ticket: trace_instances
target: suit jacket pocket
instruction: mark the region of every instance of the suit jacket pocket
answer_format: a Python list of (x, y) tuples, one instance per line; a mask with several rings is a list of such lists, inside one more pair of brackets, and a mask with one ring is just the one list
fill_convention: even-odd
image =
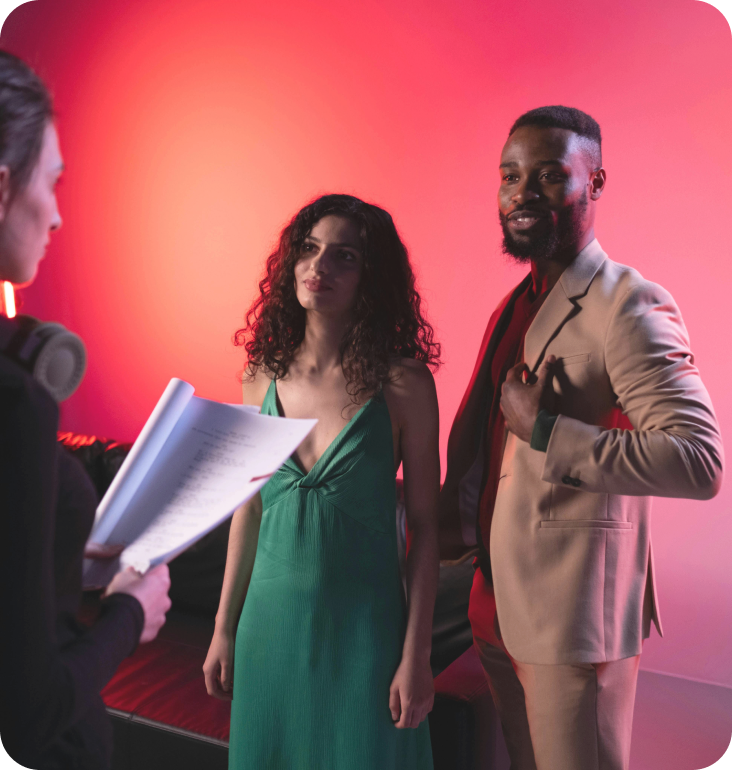
[(633, 522), (628, 522), (598, 519), (564, 519), (558, 520), (554, 520), (543, 520), (539, 523), (541, 528), (553, 528), (558, 529), (573, 528), (584, 529), (593, 528), (598, 529), (633, 530)]
[(582, 353), (565, 356), (561, 356), (557, 358), (557, 363), (561, 364), (564, 367), (574, 364), (590, 362), (590, 353)]

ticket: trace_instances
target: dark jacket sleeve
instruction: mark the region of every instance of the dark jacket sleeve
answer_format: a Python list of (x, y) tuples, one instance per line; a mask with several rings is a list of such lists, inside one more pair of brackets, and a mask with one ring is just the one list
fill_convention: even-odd
[(57, 407), (48, 394), (25, 375), (2, 367), (0, 374), (0, 562), (3, 630), (0, 636), (0, 731), (5, 749), (17, 762), (33, 767), (33, 760), (81, 717), (124, 657), (133, 651), (142, 629), (142, 610), (138, 602), (130, 596), (113, 596), (106, 602), (98, 622), (86, 633), (60, 649), (55, 636), (56, 612), (53, 561), (53, 550), (58, 484), (58, 461), (56, 441)]

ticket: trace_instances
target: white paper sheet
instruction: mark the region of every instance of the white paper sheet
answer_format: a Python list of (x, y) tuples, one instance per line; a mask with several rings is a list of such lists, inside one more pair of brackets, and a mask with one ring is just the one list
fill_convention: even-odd
[(194, 391), (193, 385), (173, 377), (166, 388), (112, 482), (97, 509), (93, 534), (95, 542), (106, 542), (106, 537), (123, 512), (148, 471), (193, 395)]
[[(224, 404), (189, 396), (183, 410), (178, 409), (184, 389), (172, 381), (145, 427), (150, 425), (157, 413), (157, 421), (145, 435), (141, 434), (130, 456), (141, 441), (143, 446), (129, 464), (126, 478), (105, 496), (91, 539), (99, 543), (127, 545), (120, 558), (111, 563), (101, 560), (85, 561), (84, 580), (86, 586), (105, 586), (117, 570), (130, 565), (142, 573), (151, 566), (168, 561), (226, 519), (238, 506), (257, 492), (295, 450), (315, 424), (316, 420), (297, 420), (261, 415), (256, 408)], [(174, 424), (168, 431), (168, 423), (175, 407), (180, 411)], [(168, 434), (161, 443), (158, 432)], [(157, 454), (151, 458), (152, 448), (157, 445)]]

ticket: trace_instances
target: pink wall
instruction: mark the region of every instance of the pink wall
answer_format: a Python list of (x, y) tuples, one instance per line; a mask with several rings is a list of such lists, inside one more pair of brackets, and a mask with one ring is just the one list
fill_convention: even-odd
[[(229, 344), (280, 225), (305, 201), (323, 191), (351, 192), (389, 208), (412, 252), (424, 295), (444, 346), (446, 364), (438, 376), (443, 447), (490, 311), (522, 274), (500, 255), (495, 199), (498, 155), (512, 120), (528, 108), (557, 102), (577, 106), (597, 117), (604, 132), (608, 188), (600, 207), (598, 235), (606, 252), (669, 288), (683, 310), (697, 359), (726, 434), (732, 431), (730, 328), (732, 169), (732, 40), (728, 24), (715, 8), (694, 0), (563, 1), (341, 0), (248, 2), (237, 0), (36, 1), (15, 10), (4, 27), (3, 45), (32, 62), (54, 89), (68, 170), (59, 195), (66, 224), (55, 238), (37, 283), (22, 294), (26, 312), (61, 321), (83, 335), (92, 361), (84, 385), (63, 408), (63, 428), (132, 440), (171, 375), (190, 380), (200, 395), (235, 402), (241, 354)], [(655, 509), (654, 535), (666, 640), (650, 639), (643, 666), (732, 685), (732, 600), (730, 484), (710, 503), (658, 500)]]

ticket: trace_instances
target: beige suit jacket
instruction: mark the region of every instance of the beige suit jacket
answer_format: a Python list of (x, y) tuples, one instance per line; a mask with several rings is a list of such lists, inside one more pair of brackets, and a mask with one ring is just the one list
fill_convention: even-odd
[[(509, 653), (518, 661), (535, 664), (592, 663), (615, 660), (639, 654), (652, 618), (661, 633), (653, 573), (650, 528), (651, 495), (705, 500), (715, 495), (721, 484), (723, 453), (719, 430), (710, 399), (697, 371), (682, 318), (670, 294), (635, 271), (610, 260), (595, 240), (583, 249), (554, 286), (525, 337), (525, 361), (533, 371), (551, 353), (559, 359), (553, 384), (557, 418), (546, 453), (538, 451), (508, 432), (490, 535), (490, 554), (500, 633)], [(492, 317), (474, 374), (453, 426), (448, 447), (448, 473), (441, 495), (441, 530), (445, 556), (455, 556), (458, 543), (464, 548), (475, 544), (475, 524), (482, 467), (481, 415), (490, 393), (489, 367), (502, 322), (511, 309), (511, 294)], [(619, 428), (623, 413), (634, 429)]]

